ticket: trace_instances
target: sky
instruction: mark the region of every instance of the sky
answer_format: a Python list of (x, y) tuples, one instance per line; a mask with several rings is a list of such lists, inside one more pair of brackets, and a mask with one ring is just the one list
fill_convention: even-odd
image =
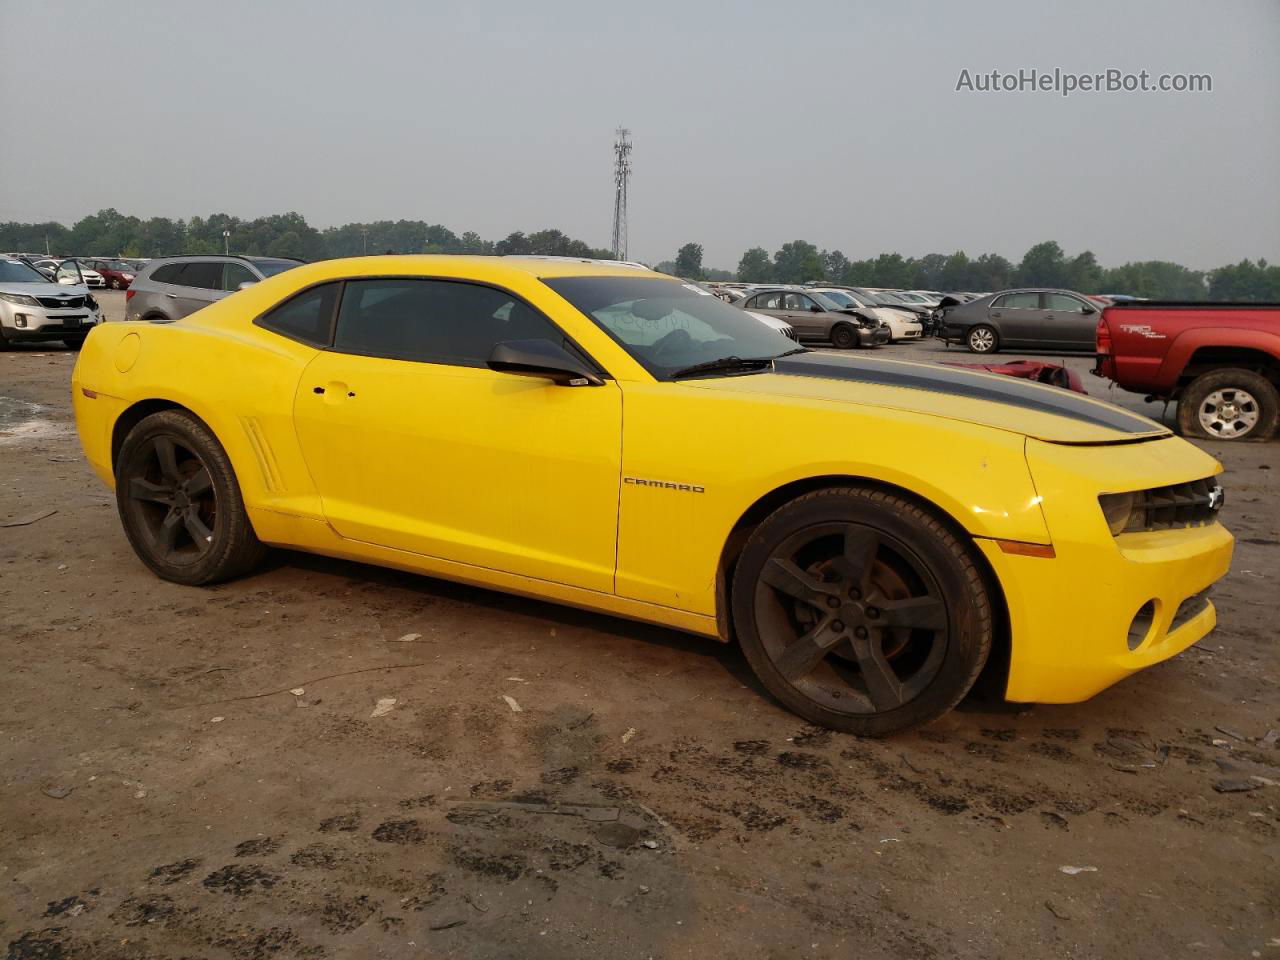
[[(603, 3), (598, 0), (383, 0), (242, 2), (238, 0), (0, 0), (0, 80), (8, 112), (0, 155), (0, 221), (74, 220), (105, 207), (144, 217), (300, 212), (316, 227), (380, 219), (421, 219), (491, 238), (552, 227), (605, 248), (612, 232), (612, 131), (621, 124), (634, 132), (629, 254), (650, 263), (672, 258), (681, 243), (701, 242), (706, 265), (733, 269), (744, 249), (803, 239), (855, 259), (882, 253), (997, 252), (1016, 260), (1033, 243), (1054, 238), (1071, 254), (1090, 248), (1104, 265), (1163, 258), (1202, 269), (1247, 258), (1280, 258), (1280, 0), (1079, 0), (1075, 2), (852, 0)], [(960, 75), (1056, 69), (1081, 74), (1107, 70), (1210, 74), (1211, 93), (957, 92)]]

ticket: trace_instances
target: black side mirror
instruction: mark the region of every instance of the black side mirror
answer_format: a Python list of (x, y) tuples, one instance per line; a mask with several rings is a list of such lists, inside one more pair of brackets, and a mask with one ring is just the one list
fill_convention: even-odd
[(488, 367), (496, 371), (525, 376), (548, 379), (561, 386), (602, 386), (604, 381), (560, 345), (545, 339), (532, 339), (500, 342), (495, 345), (488, 360)]
[(1094, 314), (1097, 310), (1093, 307), (1086, 304), (1083, 308), (1082, 313), (1085, 315), (1089, 315)]

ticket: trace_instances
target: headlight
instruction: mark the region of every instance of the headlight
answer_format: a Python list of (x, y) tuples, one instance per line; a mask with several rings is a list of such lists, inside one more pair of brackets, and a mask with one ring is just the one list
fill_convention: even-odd
[(124, 280), (131, 282), (134, 278), (133, 274), (126, 273), (121, 275)]
[(93, 310), (98, 310), (99, 306), (96, 300), (90, 295), (86, 295), (85, 300), (86, 305)]
[(1132, 516), (1135, 500), (1135, 493), (1123, 493), (1119, 494), (1103, 494), (1098, 497), (1104, 516), (1113, 535), (1118, 535), (1125, 530)]
[(17, 305), (38, 307), (40, 304), (35, 298), (27, 295), (0, 292), (0, 298), (10, 303)]

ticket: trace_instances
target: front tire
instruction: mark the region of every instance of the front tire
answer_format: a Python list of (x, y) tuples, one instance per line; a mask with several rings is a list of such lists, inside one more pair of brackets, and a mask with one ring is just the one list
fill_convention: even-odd
[(841, 324), (833, 329), (831, 335), (831, 341), (834, 347), (838, 349), (852, 349), (856, 347), (858, 339), (854, 330), (848, 324)]
[(76, 337), (64, 338), (63, 341), (64, 345), (69, 349), (73, 351), (79, 351), (83, 346), (87, 337), (83, 335)]
[(839, 487), (809, 493), (780, 507), (751, 534), (736, 567), (731, 598), (734, 628), (748, 662), (767, 690), (787, 707), (810, 722), (860, 736), (883, 736), (926, 724), (948, 712), (969, 692), (989, 656), (993, 630), (992, 604), (970, 550), (939, 518), (912, 502), (885, 492), (861, 487)]
[(1184, 436), (1233, 441), (1266, 440), (1274, 434), (1280, 414), (1280, 392), (1272, 382), (1260, 374), (1244, 369), (1228, 368), (1208, 372), (1196, 378), (1183, 392), (1178, 404), (1177, 417), (1180, 431)]
[(260, 563), (266, 551), (251, 527), (231, 462), (219, 441), (201, 421), (185, 411), (165, 410), (144, 418), (128, 433), (116, 461), (116, 500), (126, 535), (141, 561), (161, 578), (187, 585), (212, 584), (245, 574)]
[(966, 336), (966, 343), (970, 352), (978, 354), (988, 354), (997, 352), (999, 348), (999, 335), (992, 326), (981, 324), (971, 328)]

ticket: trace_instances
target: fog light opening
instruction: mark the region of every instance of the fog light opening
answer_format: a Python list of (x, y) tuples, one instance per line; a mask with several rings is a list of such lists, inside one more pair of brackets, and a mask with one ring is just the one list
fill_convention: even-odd
[(1133, 652), (1144, 644), (1152, 630), (1157, 610), (1157, 602), (1149, 599), (1139, 610), (1132, 620), (1127, 637), (1128, 649)]

